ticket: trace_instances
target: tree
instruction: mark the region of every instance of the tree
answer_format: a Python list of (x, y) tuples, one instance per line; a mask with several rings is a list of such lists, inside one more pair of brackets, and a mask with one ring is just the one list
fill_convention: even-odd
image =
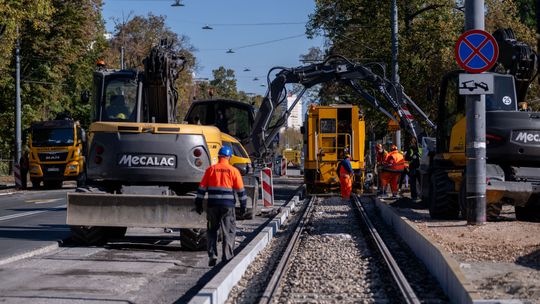
[(212, 86), (214, 97), (219, 98), (238, 99), (237, 84), (235, 76), (234, 70), (230, 69), (225, 69), (222, 65), (217, 69), (212, 71), (214, 79), (210, 81), (210, 85)]
[[(14, 122), (13, 118), (15, 94), (14, 81), (11, 74), (14, 70), (14, 62), (10, 59), (13, 49), (15, 28), (18, 24), (21, 49), (21, 91), (23, 128), (27, 127), (31, 121), (51, 119), (59, 112), (70, 111), (76, 119), (88, 121), (89, 113), (89, 105), (80, 105), (79, 96), (81, 90), (91, 87), (92, 71), (96, 60), (102, 51), (104, 43), (103, 38), (103, 24), (101, 16), (101, 0), (41, 1), (12, 1), (8, 4), (0, 4), (0, 11), (13, 19), (7, 19), (7, 27), (0, 47), (6, 56), (0, 58), (7, 69), (0, 73), (0, 89), (3, 93), (0, 97), (0, 131), (4, 134), (13, 134)], [(11, 153), (13, 144), (13, 137), (0, 137), (0, 153), (7, 155)]]
[[(399, 0), (399, 68), (400, 82), (409, 96), (433, 118), (437, 115), (435, 98), (438, 94), (439, 83), (445, 73), (458, 68), (454, 58), (454, 44), (464, 28), (464, 15), (458, 6), (464, 1), (446, 0)], [(311, 15), (307, 30), (309, 35), (324, 34), (328, 40), (326, 54), (339, 54), (358, 62), (376, 62), (372, 70), (380, 75), (390, 79), (390, 72), (388, 68), (391, 60), (390, 1), (349, 0), (345, 1), (319, 0), (315, 12)], [(511, 0), (506, 1), (494, 0), (486, 0), (486, 30), (491, 32), (500, 27), (512, 27), (519, 39), (534, 45), (534, 36), (531, 30), (520, 21), (516, 1), (524, 4), (527, 0)], [(322, 85), (320, 94), (323, 99), (330, 100), (337, 96), (352, 96), (350, 89), (336, 86), (332, 83)], [(366, 121), (376, 130), (383, 130), (388, 118), (369, 107), (365, 107)], [(364, 103), (361, 99), (355, 102)]]

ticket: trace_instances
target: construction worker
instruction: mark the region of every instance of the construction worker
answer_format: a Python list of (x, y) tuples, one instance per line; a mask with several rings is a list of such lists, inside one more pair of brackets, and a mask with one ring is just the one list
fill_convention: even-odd
[(346, 153), (343, 160), (338, 164), (337, 170), (336, 170), (339, 176), (340, 181), (341, 197), (344, 199), (349, 199), (352, 191), (352, 184), (353, 170), (350, 161), (350, 154)]
[(382, 186), (381, 178), (381, 174), (384, 162), (385, 162), (388, 152), (384, 149), (382, 144), (378, 143), (375, 148), (376, 148), (376, 166), (374, 171), (377, 175), (377, 179), (378, 193), (383, 195), (385, 190)]
[(197, 196), (195, 202), (197, 213), (202, 214), (203, 210), (203, 198), (208, 191), (207, 228), (209, 266), (215, 266), (217, 261), (218, 253), (217, 247), (218, 237), (218, 232), (221, 228), (223, 232), (222, 257), (222, 261), (225, 262), (233, 258), (236, 230), (235, 207), (236, 203), (234, 193), (235, 191), (239, 198), (241, 207), (240, 214), (245, 214), (247, 198), (241, 174), (236, 168), (229, 164), (229, 160), (233, 153), (231, 148), (227, 146), (223, 146), (218, 153), (218, 163), (209, 167), (205, 173), (197, 191)]
[(402, 154), (398, 150), (396, 145), (392, 144), (390, 148), (390, 152), (388, 152), (387, 157), (384, 163), (383, 171), (381, 175), (381, 179), (383, 190), (389, 183), (394, 198), (397, 198), (398, 190), (398, 183), (399, 179), (403, 172), (405, 168), (405, 160)]
[(418, 146), (416, 138), (412, 138), (409, 146), (405, 153), (405, 159), (408, 163), (408, 172), (411, 197), (412, 200), (417, 200), (418, 198), (416, 183), (419, 178), (420, 174), (418, 170), (420, 166), (420, 158), (422, 154), (422, 150)]

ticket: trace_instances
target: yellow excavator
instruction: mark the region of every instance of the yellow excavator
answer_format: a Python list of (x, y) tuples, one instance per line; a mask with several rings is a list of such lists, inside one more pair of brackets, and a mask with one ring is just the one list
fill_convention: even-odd
[[(526, 96), (529, 86), (537, 75), (538, 57), (530, 46), (517, 40), (511, 29), (499, 29), (493, 34), (499, 46), (499, 55), (495, 69), (504, 71), (507, 73), (494, 73), (494, 94), (486, 96), (486, 154), (487, 158), (486, 173), (486, 191), (487, 215), (495, 220), (499, 215), (502, 204), (506, 203), (515, 205), (515, 215), (518, 220), (540, 221), (540, 112), (531, 112), (520, 106), (526, 104)], [(466, 141), (465, 98), (459, 95), (458, 75), (465, 71), (451, 71), (442, 79), (438, 105), (438, 112), (436, 137), (423, 139), (424, 149), (420, 168), (421, 176), (422, 200), (428, 207), (432, 218), (453, 219), (465, 217), (467, 212), (465, 180), (466, 172)]]
[[(248, 198), (247, 213), (238, 216), (250, 218), (255, 214), (258, 192), (258, 185), (253, 177), (252, 162), (239, 140), (247, 138), (253, 124), (254, 111), (251, 105), (229, 100), (215, 100), (194, 102), (185, 120), (192, 123), (178, 123), (176, 115), (178, 95), (174, 84), (184, 63), (184, 59), (176, 56), (164, 41), (160, 46), (154, 47), (144, 61), (144, 71), (107, 69), (101, 65), (94, 73), (94, 80), (92, 110), (92, 122), (89, 128), (86, 170), (86, 186), (78, 188), (77, 192), (67, 194), (67, 223), (71, 228), (73, 240), (85, 244), (97, 244), (125, 235), (127, 227), (154, 227), (179, 228), (182, 247), (192, 250), (200, 250), (206, 247), (205, 233), (206, 217), (195, 212), (192, 193), (196, 189), (207, 167), (216, 163), (218, 150), (225, 145), (233, 147), (232, 165), (237, 167), (244, 176)], [(89, 101), (90, 94), (86, 93), (82, 98)]]

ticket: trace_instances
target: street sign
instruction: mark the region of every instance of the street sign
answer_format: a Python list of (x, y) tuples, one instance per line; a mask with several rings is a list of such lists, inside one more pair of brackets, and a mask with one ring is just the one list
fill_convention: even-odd
[(498, 46), (496, 41), (492, 35), (482, 30), (469, 30), (461, 35), (458, 39), (455, 46), (455, 57), (458, 64), (465, 70), (470, 73), (481, 73), (490, 69), (496, 62), (498, 58)]
[(459, 95), (477, 95), (494, 94), (494, 75), (490, 73), (474, 74), (459, 74)]

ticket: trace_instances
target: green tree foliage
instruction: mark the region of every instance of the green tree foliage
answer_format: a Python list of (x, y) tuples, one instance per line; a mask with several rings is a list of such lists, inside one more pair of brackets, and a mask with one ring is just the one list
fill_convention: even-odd
[(212, 86), (213, 90), (213, 95), (217, 98), (238, 99), (237, 82), (235, 76), (234, 70), (230, 69), (227, 69), (222, 66), (217, 69), (212, 71), (214, 79), (210, 81), (210, 85)]
[[(8, 27), (0, 47), (4, 48), (2, 54), (7, 54), (6, 58), (2, 57), (2, 68), (7, 69), (0, 72), (0, 89), (3, 93), (0, 97), (0, 133), (5, 134), (14, 134), (14, 111), (15, 91), (13, 51), (15, 40), (13, 29), (18, 25), (21, 50), (21, 92), (23, 123), (23, 128), (27, 128), (32, 121), (52, 119), (58, 113), (68, 111), (77, 119), (87, 122), (89, 105), (81, 105), (79, 98), (80, 91), (90, 88), (93, 68), (104, 47), (103, 26), (101, 15), (102, 0), (37, 1), (8, 1), (9, 4), (0, 4), (0, 14), (9, 15), (13, 19), (8, 21)], [(0, 137), (0, 154), (9, 155), (13, 149), (13, 137)]]
[[(426, 111), (433, 119), (436, 115), (436, 99), (440, 80), (446, 72), (458, 68), (454, 58), (454, 46), (458, 37), (463, 31), (464, 26), (463, 1), (447, 0), (399, 0), (399, 76), (406, 93)], [(390, 1), (349, 0), (345, 1), (318, 0), (315, 12), (311, 15), (307, 30), (309, 35), (324, 34), (328, 40), (327, 54), (339, 54), (358, 62), (378, 62), (372, 70), (391, 79), (391, 54)], [(518, 38), (534, 46), (534, 36), (531, 30), (521, 22), (519, 16), (528, 16), (526, 9), (532, 1), (521, 0), (486, 0), (486, 30), (491, 32), (498, 28), (513, 27)], [(367, 106), (365, 112), (368, 125), (377, 132), (379, 136), (386, 132), (387, 117)], [(323, 86), (321, 93), (323, 99), (331, 100), (335, 96), (351, 96), (350, 90), (331, 83)]]

